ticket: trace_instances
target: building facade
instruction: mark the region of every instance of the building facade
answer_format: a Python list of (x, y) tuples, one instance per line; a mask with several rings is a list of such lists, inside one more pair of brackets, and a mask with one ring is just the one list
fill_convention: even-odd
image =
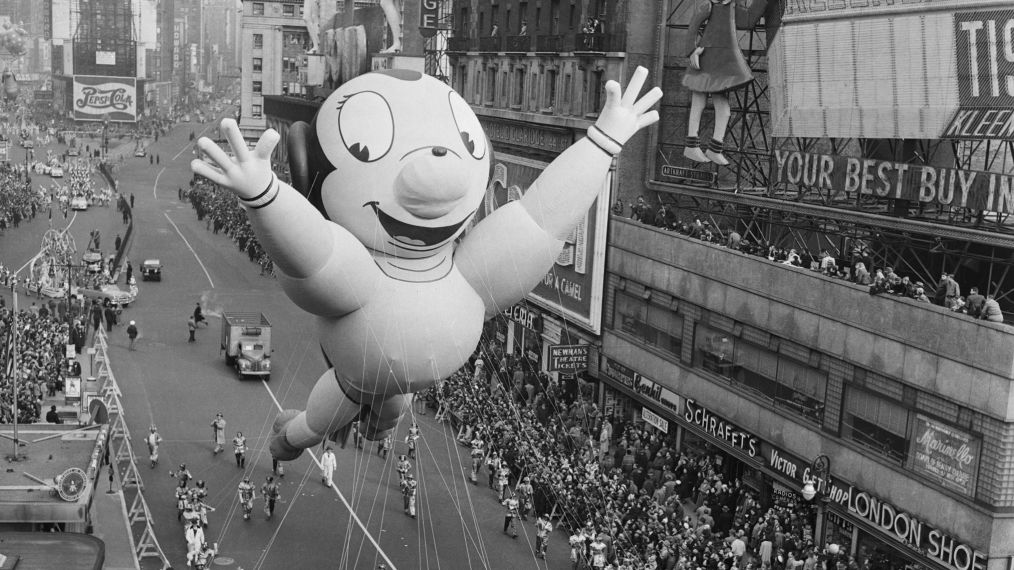
[[(810, 145), (792, 151), (844, 155), (840, 160), (919, 162), (925, 167), (972, 168), (1000, 177), (1012, 167), (1002, 159), (987, 161), (988, 143), (971, 149), (924, 132), (890, 136), (890, 120), (912, 127), (899, 98), (895, 114), (876, 114), (873, 103), (851, 112), (885, 128), (875, 132), (834, 134), (835, 123), (813, 119), (829, 129), (813, 136), (775, 126), (773, 108), (789, 114), (798, 130), (806, 117), (776, 97), (785, 92), (835, 97), (830, 83), (814, 93), (813, 73), (794, 75), (785, 58), (821, 52), (812, 33), (803, 50), (798, 26), (831, 22), (841, 14), (795, 14), (795, 3), (771, 3), (760, 24), (735, 35), (755, 82), (730, 96), (734, 116), (725, 141), (730, 167), (694, 164), (682, 158), (691, 98), (681, 83), (696, 32), (691, 27), (708, 1), (564, 3), (489, 0), (454, 2), (454, 35), (448, 45), (452, 84), (480, 117), (495, 151), (496, 165), (485, 203), (488, 209), (520, 196), (545, 165), (592, 126), (604, 99), (602, 87), (609, 78), (625, 83), (636, 64), (653, 71), (648, 83), (664, 89), (660, 124), (627, 144), (581, 232), (589, 232), (578, 255), (579, 234), (567, 244), (576, 254), (561, 260), (536, 292), (486, 325), (486, 338), (563, 381), (572, 381), (573, 370), (557, 365), (558, 346), (591, 345), (583, 372), (604, 412), (663, 431), (685, 448), (722, 456), (727, 477), (740, 479), (764, 498), (786, 496), (805, 504), (801, 491), (808, 480), (818, 488), (811, 510), (817, 541), (838, 544), (864, 564), (887, 568), (977, 569), (1008, 570), (1014, 551), (1014, 358), (1012, 329), (904, 298), (869, 295), (868, 288), (652, 226), (657, 208), (672, 219), (709, 221), (724, 244), (731, 232), (780, 247), (830, 251), (843, 261), (856, 243), (867, 249), (879, 268), (891, 264), (933, 285), (944, 271), (1003, 298), (1004, 261), (1012, 251), (1009, 229), (994, 212), (957, 211), (906, 193), (867, 199), (856, 187), (848, 194), (778, 186), (773, 162), (788, 142)], [(976, 18), (949, 5), (931, 11), (944, 31)], [(875, 6), (863, 17), (912, 18), (911, 7)], [(630, 204), (645, 196), (651, 212), (641, 221), (630, 220)], [(809, 467), (819, 457), (829, 462), (829, 474), (816, 479)], [(870, 43), (886, 33), (879, 23), (864, 30)], [(715, 119), (710, 104), (703, 114), (705, 140)], [(604, 251), (597, 251), (594, 231), (606, 231)], [(595, 269), (601, 270), (601, 288), (595, 288)], [(937, 97), (931, 90), (913, 98)], [(578, 272), (579, 256), (589, 262)]]
[(267, 126), (264, 110), (264, 96), (302, 93), (305, 83), (306, 50), (311, 46), (303, 15), (303, 2), (299, 0), (286, 0), (275, 2), (244, 1), (240, 42), (242, 55), (241, 72), (241, 116), (239, 122), (241, 130), (247, 138), (256, 139)]

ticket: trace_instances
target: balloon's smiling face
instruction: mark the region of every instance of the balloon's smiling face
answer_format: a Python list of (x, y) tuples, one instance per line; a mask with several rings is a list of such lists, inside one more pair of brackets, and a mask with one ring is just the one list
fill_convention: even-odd
[(367, 248), (401, 258), (426, 258), (442, 251), (464, 230), (483, 198), (491, 159), (487, 139), (475, 114), (464, 100), (448, 86), (431, 77), (408, 71), (368, 73), (344, 84), (325, 101), (316, 118), (316, 133), (322, 152), (335, 168), (322, 183), (321, 200), (328, 217), (355, 235)]

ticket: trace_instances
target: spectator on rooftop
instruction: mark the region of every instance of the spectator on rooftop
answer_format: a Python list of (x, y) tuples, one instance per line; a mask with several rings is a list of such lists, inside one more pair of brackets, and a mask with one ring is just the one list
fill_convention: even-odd
[(828, 275), (834, 275), (837, 271), (837, 266), (836, 259), (825, 250), (821, 252), (820, 261), (820, 269), (823, 274)]
[(1004, 322), (1004, 317), (994, 294), (987, 294), (980, 317), (978, 318), (992, 322)]
[(872, 278), (864, 263), (860, 261), (861, 262), (856, 263), (855, 270), (855, 282), (860, 285), (870, 285), (872, 282)]
[(942, 275), (945, 285), (945, 299), (944, 306), (952, 310), (957, 300), (961, 296), (960, 285), (953, 279), (953, 273), (946, 273)]
[(920, 302), (931, 303), (930, 299), (925, 295), (924, 289), (920, 287), (916, 289), (915, 294), (915, 300)]
[(726, 244), (728, 248), (738, 250), (742, 239), (740, 234), (733, 230), (728, 235)]
[(986, 300), (979, 292), (978, 287), (972, 287), (966, 301), (965, 312), (973, 318), (979, 318), (980, 316)]

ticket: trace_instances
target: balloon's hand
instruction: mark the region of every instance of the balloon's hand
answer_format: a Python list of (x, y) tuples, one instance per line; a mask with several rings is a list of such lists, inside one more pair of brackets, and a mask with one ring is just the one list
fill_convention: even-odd
[(692, 69), (696, 70), (700, 70), (700, 55), (703, 53), (704, 49), (703, 47), (697, 47), (691, 54), (689, 58), (689, 64)]
[(226, 152), (207, 137), (201, 137), (197, 142), (197, 146), (208, 157), (204, 160), (196, 159), (191, 162), (191, 167), (194, 173), (204, 177), (228, 189), (242, 199), (251, 199), (263, 193), (273, 180), (270, 157), (280, 137), (275, 130), (269, 129), (262, 134), (253, 151), (249, 150), (234, 119), (223, 119), (221, 123), (221, 133), (228, 141), (235, 157), (230, 157)]
[[(621, 87), (616, 81), (610, 80), (605, 85), (606, 103), (595, 125), (599, 131), (607, 137), (610, 143), (615, 143), (620, 146), (641, 128), (651, 125), (660, 119), (657, 110), (650, 110), (662, 97), (661, 88), (655, 87), (638, 99), (638, 97), (648, 73), (644, 67), (638, 66), (635, 70), (626, 89), (621, 94)], [(590, 128), (589, 133), (595, 130)]]

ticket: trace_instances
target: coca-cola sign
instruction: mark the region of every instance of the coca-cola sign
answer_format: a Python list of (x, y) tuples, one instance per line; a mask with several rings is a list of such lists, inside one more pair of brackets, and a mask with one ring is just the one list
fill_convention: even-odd
[(93, 76), (74, 76), (73, 109), (75, 120), (86, 120), (135, 121), (137, 116), (137, 86), (134, 78), (105, 77)]
[(909, 454), (911, 459), (913, 470), (929, 477), (943, 486), (971, 496), (974, 492), (980, 445), (979, 440), (964, 432), (950, 426), (921, 415), (917, 415)]

